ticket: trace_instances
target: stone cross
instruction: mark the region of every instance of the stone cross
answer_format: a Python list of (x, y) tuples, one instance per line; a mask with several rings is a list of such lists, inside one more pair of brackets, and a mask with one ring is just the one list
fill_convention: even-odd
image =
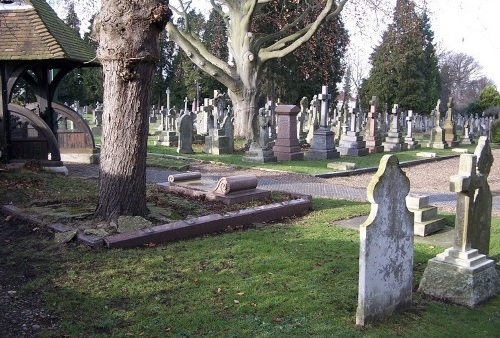
[(184, 112), (187, 112), (188, 110), (188, 99), (189, 98), (185, 97), (184, 102)]
[(407, 125), (407, 133), (406, 137), (408, 138), (412, 138), (413, 120), (413, 111), (411, 110), (408, 111), (408, 116), (406, 117)]
[(391, 122), (390, 131), (393, 132), (398, 133), (399, 131), (399, 106), (398, 104), (394, 104), (392, 111), (392, 118)]
[(372, 98), (369, 102), (370, 106), (370, 112), (368, 113), (368, 117), (369, 129), (369, 136), (375, 136), (375, 135), (377, 131), (377, 122), (378, 114), (376, 111), (377, 100), (376, 96), (372, 96)]
[(483, 187), (487, 177), (481, 174), (478, 175), (476, 171), (477, 161), (477, 156), (473, 154), (460, 154), (459, 172), (458, 175), (454, 175), (450, 177), (450, 190), (457, 193), (455, 229), (454, 249), (464, 252), (471, 249), (471, 240), (473, 232), (472, 216), (473, 214), (473, 203), (476, 189)]
[(435, 126), (438, 127), (441, 125), (441, 115), (439, 107), (440, 107), (441, 101), (442, 100), (438, 99), (437, 104), (435, 110), (436, 117)]
[(327, 128), (328, 124), (328, 110), (329, 100), (331, 100), (331, 94), (328, 93), (328, 86), (322, 86), (322, 93), (318, 94), (317, 98), (321, 101), (321, 106), (320, 127), (323, 128)]

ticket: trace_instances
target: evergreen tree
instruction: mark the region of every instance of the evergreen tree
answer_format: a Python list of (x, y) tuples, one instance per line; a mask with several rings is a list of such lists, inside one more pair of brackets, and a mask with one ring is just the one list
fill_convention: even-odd
[[(96, 102), (103, 102), (103, 82), (102, 69), (99, 67), (85, 67), (81, 69), (82, 79), (82, 95), (80, 105), (88, 105), (92, 104)], [(91, 38), (92, 32), (90, 31), (84, 34), (84, 41), (86, 42), (95, 50), (97, 49), (97, 45), (96, 41)], [(93, 27), (93, 24), (95, 16), (90, 19), (90, 27)]]
[(482, 110), (485, 110), (491, 107), (493, 107), (500, 106), (500, 94), (494, 86), (490, 85), (483, 89), (479, 97), (478, 103)]
[[(310, 97), (321, 92), (321, 85), (328, 85), (331, 91), (336, 90), (336, 84), (341, 82), (344, 72), (344, 68), (341, 61), (346, 51), (349, 40), (347, 31), (344, 27), (342, 20), (339, 16), (329, 21), (306, 42), (302, 46), (286, 56), (269, 61), (267, 67), (262, 93), (265, 94), (271, 92), (271, 87), (275, 86), (277, 95), (282, 102), (297, 103), (304, 96)], [(252, 27), (257, 36), (272, 34), (282, 29), (296, 18), (303, 15), (304, 19), (303, 24), (305, 25), (313, 21), (320, 11), (320, 7), (308, 8), (309, 3), (286, 0), (280, 0), (268, 4), (266, 9), (256, 17)]]
[(381, 44), (376, 47), (370, 58), (372, 69), (369, 77), (365, 83), (366, 88), (362, 90), (365, 96), (365, 100), (374, 95), (380, 98), (380, 103), (391, 105), (397, 102), (403, 110), (411, 109), (415, 112), (422, 113), (428, 113), (430, 108), (434, 105), (438, 97), (439, 84), (437, 62), (434, 47), (432, 43), (433, 35), (426, 15), (421, 17), (416, 13), (414, 3), (409, 0), (397, 0), (393, 20), (383, 35)]
[[(212, 54), (222, 60), (228, 63), (229, 59), (228, 38), (226, 33), (227, 29), (225, 22), (221, 15), (216, 11), (212, 9), (207, 22), (203, 36), (203, 41), (205, 45)], [(202, 86), (209, 90), (213, 90), (217, 89), (222, 92), (227, 92), (227, 88), (213, 77), (207, 76), (203, 76), (203, 81)]]
[[(79, 68), (74, 69), (64, 76), (57, 88), (55, 97), (57, 101), (63, 103), (72, 104), (76, 100), (81, 101), (83, 97), (82, 92), (82, 70)], [(77, 15), (75, 9), (74, 4), (72, 1), (68, 6), (68, 12), (65, 18), (65, 23), (73, 29), (78, 37), (80, 30), (80, 21)]]

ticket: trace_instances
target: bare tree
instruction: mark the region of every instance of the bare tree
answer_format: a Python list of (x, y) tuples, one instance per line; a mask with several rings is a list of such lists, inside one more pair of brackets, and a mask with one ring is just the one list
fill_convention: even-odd
[[(331, 18), (339, 15), (348, 0), (341, 0), (337, 5), (334, 0), (316, 1), (311, 1), (305, 12), (299, 15), (280, 30), (272, 34), (262, 35), (256, 35), (251, 31), (252, 18), (273, 0), (211, 0), (211, 5), (224, 19), (228, 28), (229, 48), (234, 64), (230, 64), (214, 56), (208, 49), (197, 37), (191, 29), (187, 14), (191, 1), (180, 1), (180, 8), (173, 8), (174, 12), (184, 17), (184, 27), (177, 26), (172, 22), (167, 23), (167, 30), (171, 39), (177, 43), (197, 66), (226, 86), (235, 110), (235, 135), (240, 136), (245, 136), (249, 139), (253, 138), (251, 125), (252, 117), (258, 111), (257, 100), (260, 94), (260, 85), (263, 74), (264, 66), (269, 60), (280, 58), (299, 48), (304, 42), (308, 41), (321, 26)], [(304, 21), (305, 15), (320, 5), (321, 9), (314, 21), (310, 22)]]

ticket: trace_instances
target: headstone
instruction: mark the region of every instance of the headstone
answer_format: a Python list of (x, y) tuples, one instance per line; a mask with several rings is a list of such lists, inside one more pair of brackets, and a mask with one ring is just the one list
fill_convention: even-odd
[(454, 147), (458, 146), (458, 141), (456, 133), (455, 125), (453, 119), (453, 100), (451, 96), (447, 105), (448, 107), (446, 119), (443, 128), (445, 136), (445, 141), (448, 145), (448, 147)]
[(305, 125), (308, 120), (308, 107), (309, 103), (307, 97), (303, 97), (300, 102), (300, 112), (297, 116), (298, 122), (298, 126), (297, 135), (300, 144), (304, 144), (308, 142), (306, 140), (307, 136), (307, 133), (305, 129)]
[(94, 124), (97, 126), (101, 126), (102, 124), (103, 106), (104, 105), (98, 102), (96, 104), (96, 108), (94, 112), (95, 116), (94, 117)]
[(366, 146), (368, 149), (369, 153), (376, 153), (383, 152), (384, 148), (382, 145), (382, 139), (381, 139), (377, 124), (379, 115), (380, 114), (376, 111), (377, 99), (374, 95), (370, 101), (370, 111), (368, 114), (368, 124), (367, 131), (368, 133), (365, 138)]
[(328, 86), (322, 86), (322, 93), (317, 96), (318, 100), (321, 101), (321, 119), (320, 128), (313, 132), (313, 137), (310, 144), (312, 144), (306, 154), (307, 159), (321, 160), (338, 158), (340, 156), (339, 152), (335, 148), (334, 133), (329, 129), (327, 124), (329, 100), (331, 99), (331, 95), (328, 92)]
[(165, 119), (165, 124), (166, 130), (161, 132), (158, 136), (156, 142), (155, 140), (155, 145), (162, 146), (177, 146), (179, 137), (178, 137), (176, 129), (176, 113), (175, 108), (172, 108), (167, 111)]
[(462, 134), (462, 135), (459, 142), (461, 145), (469, 145), (474, 144), (473, 135), (471, 131), (471, 125), (470, 120), (471, 119), (465, 118), (463, 123)]
[(385, 140), (382, 144), (384, 147), (384, 151), (390, 152), (407, 150), (407, 145), (404, 141), (399, 125), (399, 106), (395, 103), (391, 113), (392, 117), (389, 130), (385, 139)]
[(406, 198), (407, 207), (414, 215), (414, 235), (419, 236), (426, 236), (436, 232), (444, 228), (444, 218), (437, 218), (437, 207), (429, 205), (429, 196), (420, 195), (416, 194), (409, 194)]
[(339, 141), (339, 145), (337, 149), (341, 156), (363, 156), (367, 155), (369, 151), (364, 140), (362, 135), (360, 135), (360, 129), (357, 120), (359, 120), (359, 100), (356, 100), (356, 106), (351, 110), (350, 130), (342, 134)]
[(486, 136), (481, 136), (478, 141), (478, 144), (473, 155), (477, 156), (477, 171), (481, 176), (485, 178), (484, 184), (478, 188), (474, 198), (472, 219), (473, 229), (471, 237), (471, 247), (478, 250), (480, 254), (487, 255), (489, 254), (489, 250), (491, 222), (492, 202), (492, 196), (487, 179), (489, 175), (491, 167), (494, 161), (488, 139)]
[(276, 162), (277, 158), (274, 154), (270, 147), (269, 138), (270, 116), (267, 115), (265, 108), (260, 108), (259, 113), (257, 117), (254, 121), (256, 125), (256, 131), (258, 135), (257, 140), (251, 143), (248, 151), (246, 151), (244, 156), (242, 160), (249, 162), (259, 162), (261, 163)]
[(320, 108), (320, 102), (317, 97), (317, 95), (314, 95), (312, 100), (310, 104), (309, 114), (308, 118), (307, 127), (308, 132), (307, 135), (306, 140), (308, 144), (311, 144), (314, 133), (319, 127), (318, 112)]
[(474, 200), (477, 190), (484, 187), (487, 182), (487, 176), (476, 172), (477, 158), (476, 154), (460, 154), (459, 174), (450, 177), (450, 189), (457, 193), (454, 246), (448, 249), (429, 260), (420, 283), (419, 292), (444, 300), (463, 305), (473, 307), (496, 295), (497, 291), (498, 277), (495, 267), (495, 262), (491, 260), (472, 247), (472, 239), (474, 235), (476, 217), (479, 211), (473, 208), (482, 206), (475, 205)]
[(406, 119), (406, 123), (407, 133), (405, 139), (405, 143), (407, 144), (407, 148), (410, 149), (417, 149), (421, 148), (421, 145), (415, 139), (413, 136), (413, 130), (414, 122), (413, 111), (409, 109)]
[(278, 161), (304, 160), (304, 155), (301, 150), (297, 136), (297, 115), (300, 111), (299, 107), (292, 105), (278, 105), (275, 110), (275, 111), (278, 116), (278, 134), (272, 149), (277, 158)]
[(356, 315), (356, 324), (361, 326), (410, 307), (412, 295), (413, 253), (413, 218), (411, 212), (406, 208), (405, 198), (410, 189), (410, 182), (400, 167), (397, 157), (393, 155), (383, 155), (378, 170), (369, 184), (367, 190), (367, 196), (371, 206), (371, 211), (369, 217), (360, 227), (359, 287), (358, 294), (358, 305)]
[(439, 109), (441, 101), (439, 99), (437, 102), (436, 108), (431, 115), (435, 115), (435, 119), (434, 126), (431, 130), (430, 135), (430, 140), (426, 147), (432, 148), (439, 149), (446, 149), (449, 147), (447, 142), (445, 142), (445, 137), (443, 129), (440, 126), (440, 113)]
[(186, 109), (180, 118), (178, 122), (179, 130), (179, 134), (177, 152), (180, 153), (195, 153), (192, 147), (193, 135), (193, 121), (190, 113)]

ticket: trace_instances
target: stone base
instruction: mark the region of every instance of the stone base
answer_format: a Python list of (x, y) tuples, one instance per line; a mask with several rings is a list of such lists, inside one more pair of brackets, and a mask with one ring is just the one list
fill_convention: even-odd
[(389, 152), (393, 152), (404, 151), (408, 149), (407, 144), (405, 143), (397, 143), (387, 142), (383, 142), (382, 144), (384, 148), (384, 151)]
[(178, 136), (176, 132), (174, 131), (162, 131), (158, 137), (157, 136), (157, 141), (155, 141), (155, 145), (160, 146), (177, 146), (178, 142)]
[(341, 171), (352, 170), (356, 169), (356, 163), (346, 162), (335, 162), (333, 163), (327, 163), (327, 168), (328, 168)]
[(234, 150), (230, 146), (229, 137), (224, 135), (224, 130), (215, 129), (211, 129), (209, 135), (205, 137), (205, 144), (202, 149), (203, 153), (219, 155), (222, 154), (232, 154)]
[(369, 149), (367, 148), (361, 148), (341, 147), (337, 147), (337, 149), (341, 156), (364, 156), (368, 154), (369, 153)]
[(269, 150), (263, 149), (256, 145), (252, 144), (249, 150), (245, 152), (245, 154), (242, 159), (243, 161), (248, 162), (255, 162), (264, 163), (277, 162), (277, 158), (272, 150)]
[(433, 219), (428, 221), (418, 222), (414, 222), (414, 235), (424, 237), (443, 229), (444, 229), (445, 224), (444, 223), (444, 218), (436, 218), (438, 219)]
[(409, 150), (414, 149), (419, 149), (421, 148), (421, 144), (420, 144), (413, 138), (405, 138), (405, 142), (407, 145), (407, 147)]
[(309, 159), (315, 160), (319, 160), (332, 159), (340, 157), (339, 152), (335, 148), (334, 134), (331, 130), (324, 128), (319, 128), (318, 130), (314, 131), (313, 138), (311, 141), (311, 147), (307, 152), (305, 156)]
[(427, 147), (437, 149), (448, 149), (449, 147), (447, 143), (445, 142), (429, 142), (427, 145)]
[(460, 138), (460, 142), (458, 142), (462, 145), (470, 145), (475, 144), (474, 140), (470, 139), (472, 138), (466, 137), (462, 137), (464, 138)]
[(447, 142), (449, 148), (457, 147), (459, 144), (459, 142), (457, 141), (446, 141), (446, 144)]
[(497, 294), (498, 280), (498, 276), (495, 267), (495, 262), (486, 258), (486, 256), (481, 254), (475, 249), (464, 252), (453, 248), (449, 248), (434, 258), (429, 260), (422, 279), (420, 283), (418, 291), (427, 295), (443, 300), (449, 301), (458, 304), (473, 307), (483, 302)]

